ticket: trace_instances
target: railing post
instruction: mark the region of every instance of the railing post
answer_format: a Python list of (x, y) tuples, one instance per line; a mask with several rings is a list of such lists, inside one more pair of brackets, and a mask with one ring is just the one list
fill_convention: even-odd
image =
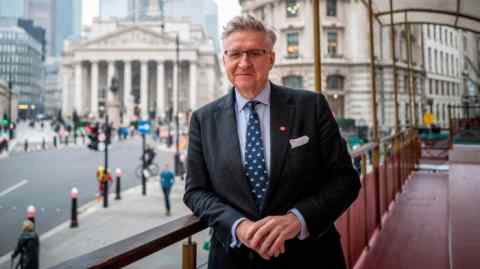
[(452, 119), (452, 115), (451, 111), (452, 107), (449, 103), (448, 108), (448, 116), (449, 122), (448, 120), (449, 126), (449, 148), (452, 148), (453, 140), (453, 128)]
[(192, 236), (188, 236), (188, 241), (183, 243), (182, 250), (182, 269), (196, 269), (196, 242), (192, 242), (191, 237)]
[(368, 197), (367, 192), (367, 171), (366, 158), (365, 154), (361, 154), (361, 178), (363, 178), (363, 188), (364, 196), (363, 194), (364, 204), (364, 230), (364, 234), (366, 242), (366, 250), (369, 250), (369, 246), (368, 227), (368, 205), (367, 201)]

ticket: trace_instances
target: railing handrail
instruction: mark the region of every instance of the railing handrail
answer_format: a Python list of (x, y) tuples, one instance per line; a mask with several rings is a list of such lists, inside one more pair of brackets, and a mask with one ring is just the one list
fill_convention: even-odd
[[(68, 260), (52, 267), (49, 269), (80, 268), (116, 268), (126, 266), (156, 252), (195, 234), (207, 228), (207, 225), (199, 220), (195, 215), (189, 214), (141, 233), (83, 255)], [(382, 138), (380, 144), (372, 142), (362, 145), (351, 153), (352, 158), (362, 157), (363, 161), (368, 152), (378, 147), (384, 143), (391, 143), (391, 139), (407, 134), (404, 132)], [(362, 169), (362, 173), (366, 173), (366, 169)]]
[(189, 214), (146, 231), (91, 252), (71, 259), (50, 268), (51, 269), (76, 268), (116, 268), (128, 265), (194, 234), (200, 232), (208, 227), (193, 214)]

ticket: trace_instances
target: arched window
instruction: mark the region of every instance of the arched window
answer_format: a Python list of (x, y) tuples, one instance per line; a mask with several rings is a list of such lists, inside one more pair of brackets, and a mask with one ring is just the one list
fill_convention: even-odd
[(344, 77), (340, 75), (329, 75), (327, 78), (327, 89), (330, 90), (343, 90), (344, 88)]
[(301, 76), (294, 75), (290, 75), (282, 78), (282, 82), (284, 86), (291, 88), (298, 89), (303, 89), (303, 77)]

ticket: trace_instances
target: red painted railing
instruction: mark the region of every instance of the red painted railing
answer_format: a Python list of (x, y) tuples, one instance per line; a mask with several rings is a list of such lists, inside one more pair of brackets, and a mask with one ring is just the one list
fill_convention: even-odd
[[(360, 167), (362, 187), (358, 198), (348, 210), (337, 220), (336, 225), (342, 236), (342, 244), (349, 268), (353, 268), (363, 252), (369, 250), (369, 243), (374, 233), (381, 230), (381, 217), (384, 216), (418, 161), (420, 155), (419, 150), (420, 146), (414, 131), (410, 131), (384, 138), (379, 144), (371, 143), (364, 145), (352, 153), (353, 160), (360, 159)], [(188, 242), (183, 243), (182, 269), (192, 269), (196, 267), (195, 262), (196, 245), (190, 241), (191, 236), (205, 229), (205, 225), (192, 215), (188, 215), (95, 251), (72, 259), (53, 267), (57, 269), (64, 268), (118, 268), (130, 264), (183, 239), (189, 238)], [(376, 173), (372, 165), (372, 153), (375, 149), (379, 149), (381, 153), (380, 164)]]

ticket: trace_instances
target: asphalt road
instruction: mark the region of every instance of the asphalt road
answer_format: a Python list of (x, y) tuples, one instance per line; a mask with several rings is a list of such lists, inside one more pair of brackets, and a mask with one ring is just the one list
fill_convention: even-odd
[[(79, 207), (95, 200), (97, 189), (95, 174), (96, 168), (104, 163), (104, 153), (92, 151), (85, 148), (65, 148), (63, 149), (24, 153), (13, 153), (7, 158), (0, 160), (0, 257), (12, 250), (15, 246), (21, 230), (21, 224), (26, 215), (26, 210), (29, 205), (34, 205), (36, 209), (36, 228), (39, 235), (70, 219), (70, 213), (71, 207), (69, 193), (74, 186), (79, 189)], [(141, 184), (141, 180), (134, 175), (134, 168), (140, 164), (141, 146), (141, 139), (137, 138), (132, 140), (115, 143), (111, 148), (109, 154), (109, 166), (114, 172), (116, 168), (121, 168), (124, 172), (121, 185), (125, 189)], [(172, 164), (174, 154), (170, 153), (157, 151), (156, 162), (160, 164), (168, 161)], [(112, 195), (110, 203), (114, 202)]]

